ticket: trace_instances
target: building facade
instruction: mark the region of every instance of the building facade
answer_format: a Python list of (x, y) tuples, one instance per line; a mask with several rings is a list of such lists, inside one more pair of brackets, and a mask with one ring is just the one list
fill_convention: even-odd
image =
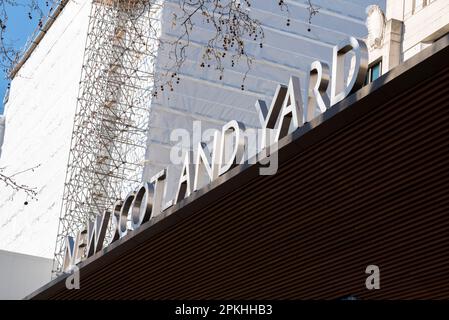
[(0, 281), (0, 300), (15, 300), (22, 299), (35, 290), (36, 290), (47, 283), (51, 280), (50, 274), (52, 266), (52, 259), (26, 255), (0, 250), (0, 264), (1, 268)]
[[(205, 300), (326, 299), (337, 300), (350, 298), (354, 300), (381, 299), (448, 299), (449, 235), (449, 202), (448, 123), (449, 36), (446, 36), (332, 107), (279, 141), (277, 174), (260, 176), (260, 165), (246, 163), (229, 171), (165, 212), (161, 217), (146, 223), (77, 265), (79, 269), (61, 276), (27, 297), (33, 299), (168, 299)], [(80, 290), (68, 290), (64, 282), (69, 276), (80, 280)], [(372, 266), (378, 269), (379, 287), (371, 287), (369, 282)]]
[[(274, 152), (278, 161), (277, 173), (265, 176), (260, 174), (261, 164), (248, 162), (232, 168), (189, 195), (184, 194), (173, 206), (135, 227), (124, 226), (124, 231), (106, 247), (77, 262), (74, 274), (70, 269), (27, 297), (31, 299), (89, 298), (200, 299), (360, 299), (449, 299), (448, 254), (449, 221), (447, 141), (449, 110), (447, 103), (449, 58), (448, 2), (441, 0), (387, 1), (385, 8), (372, 3), (365, 12), (365, 1), (316, 1), (321, 8), (310, 30), (300, 28), (291, 30), (282, 24), (282, 16), (274, 12), (278, 6), (259, 1), (252, 12), (263, 21), (267, 31), (265, 50), (253, 47), (255, 62), (245, 82), (245, 91), (240, 88), (243, 69), (236, 68), (219, 81), (214, 72), (197, 65), (208, 30), (200, 28), (193, 38), (186, 63), (180, 71), (180, 86), (172, 93), (165, 92), (150, 102), (151, 115), (144, 180), (171, 164), (170, 151), (174, 142), (169, 138), (174, 129), (184, 129), (193, 135), (195, 121), (200, 121), (203, 129), (218, 128), (229, 120), (240, 120), (248, 129), (260, 126), (254, 106), (256, 99), (275, 100), (277, 85), (296, 75), (302, 83), (310, 63), (315, 59), (331, 64), (334, 44), (350, 35), (365, 38), (369, 54), (367, 65), (352, 67), (358, 76), (367, 70), (364, 87), (347, 93), (344, 99), (332, 104), (321, 114), (282, 136)], [(175, 36), (165, 26), (175, 8), (168, 1), (161, 16), (162, 26), (161, 38), (169, 39)], [(375, 265), (380, 271), (380, 289), (372, 290), (366, 284), (368, 267)], [(290, 8), (292, 17), (307, 17), (306, 3), (292, 0)], [(80, 290), (67, 290), (66, 279), (70, 276), (81, 277)], [(172, 199), (178, 183), (172, 181), (173, 189), (165, 196)], [(18, 76), (34, 58), (32, 54), (19, 71)], [(38, 225), (37, 229), (45, 233), (49, 225)], [(8, 142), (8, 118), (7, 114), (5, 146)], [(20, 234), (15, 237), (18, 246), (24, 237)], [(18, 221), (12, 216), (3, 226)], [(161, 55), (158, 61), (162, 66), (167, 56)], [(332, 76), (333, 84), (345, 79)], [(18, 99), (11, 90), (10, 102)], [(181, 181), (179, 173), (170, 176)]]
[(400, 64), (406, 61), (444, 36), (449, 32), (449, 2), (440, 0), (390, 0), (386, 2), (386, 9), (384, 13), (379, 7), (374, 6), (368, 7), (368, 12), (367, 25), (370, 32), (367, 41), (369, 50), (370, 64), (370, 70), (367, 78), (367, 82), (371, 82)]
[[(22, 193), (4, 189), (0, 194), (0, 248), (49, 258), (53, 255), (56, 235), (58, 227), (71, 136), (76, 108), (91, 1), (62, 1), (62, 6), (57, 9), (51, 25), (39, 38), (38, 44), (29, 51), (15, 72), (5, 110), (5, 134), (0, 165), (7, 168), (6, 172), (13, 173), (36, 167), (35, 171), (28, 171), (17, 178), (36, 189), (38, 202), (29, 199)], [(194, 121), (201, 121), (202, 129), (221, 127), (227, 120), (236, 119), (242, 122), (249, 128), (258, 128), (259, 122), (254, 106), (256, 99), (269, 98), (273, 94), (277, 83), (285, 83), (292, 74), (303, 79), (312, 61), (317, 59), (331, 64), (333, 45), (349, 36), (364, 37), (367, 33), (365, 25), (365, 7), (374, 1), (347, 0), (327, 1), (316, 0), (315, 5), (321, 8), (309, 27), (307, 1), (289, 1), (291, 26), (286, 26), (286, 13), (279, 10), (277, 1), (255, 1), (251, 10), (255, 17), (261, 20), (265, 29), (264, 48), (251, 44), (248, 51), (255, 59), (245, 81), (245, 90), (241, 91), (241, 82), (247, 66), (237, 65), (234, 69), (225, 71), (223, 80), (219, 80), (217, 72), (200, 67), (198, 61), (201, 56), (201, 49), (207, 41), (208, 30), (200, 26), (193, 32), (188, 50), (188, 58), (179, 73), (180, 83), (174, 92), (165, 92), (149, 103), (150, 119), (146, 165), (142, 180), (147, 180), (156, 172), (170, 163), (170, 148), (175, 142), (169, 140), (172, 129), (184, 129), (192, 133)], [(176, 1), (165, 1), (161, 17), (162, 39), (173, 39), (176, 35), (170, 27)], [(160, 54), (157, 64), (162, 66), (166, 57)], [(177, 182), (173, 181), (169, 193), (173, 193)]]
[(1, 155), (1, 148), (3, 144), (4, 136), (5, 123), (5, 119), (4, 116), (0, 116), (0, 157)]

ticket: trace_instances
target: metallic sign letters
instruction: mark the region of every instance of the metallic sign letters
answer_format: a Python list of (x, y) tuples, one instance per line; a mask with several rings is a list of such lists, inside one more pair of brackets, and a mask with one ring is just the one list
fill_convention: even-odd
[[(192, 151), (185, 151), (181, 174), (178, 180), (177, 191), (174, 199), (167, 199), (167, 169), (162, 170), (149, 181), (142, 184), (137, 190), (132, 192), (123, 201), (119, 200), (112, 206), (112, 212), (107, 211), (88, 224), (86, 229), (80, 231), (75, 239), (69, 236), (66, 240), (66, 247), (63, 267), (65, 272), (72, 269), (78, 263), (102, 249), (109, 219), (115, 231), (110, 244), (127, 235), (129, 229), (136, 230), (143, 224), (173, 205), (180, 202), (241, 163), (244, 157), (245, 145), (244, 133), (245, 125), (233, 119), (222, 127), (221, 132), (215, 132), (211, 150), (203, 143), (198, 143), (197, 147), (196, 160)], [(265, 152), (279, 140), (311, 120), (362, 87), (368, 67), (368, 52), (364, 42), (352, 37), (333, 47), (332, 78), (327, 63), (316, 61), (311, 64), (309, 73), (306, 77), (305, 100), (301, 96), (300, 79), (294, 76), (290, 78), (288, 86), (278, 85), (269, 108), (264, 100), (258, 100), (255, 105), (262, 129), (262, 138), (257, 152)], [(344, 62), (352, 55), (351, 69)], [(327, 94), (329, 83), (331, 83), (331, 96)], [(349, 69), (349, 78), (345, 73)]]

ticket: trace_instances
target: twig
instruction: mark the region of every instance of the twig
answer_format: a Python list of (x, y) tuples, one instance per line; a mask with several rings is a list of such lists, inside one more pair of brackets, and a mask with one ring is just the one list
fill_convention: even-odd
[(19, 175), (29, 171), (34, 172), (34, 170), (41, 166), (41, 164), (39, 164), (35, 166), (15, 173), (11, 175), (8, 175), (4, 174), (5, 168), (0, 168), (0, 180), (1, 182), (2, 180), (6, 187), (12, 188), (13, 190), (18, 191), (22, 191), (26, 193), (31, 199), (37, 200), (37, 193), (36, 188), (28, 186), (29, 185), (19, 183), (13, 178)]

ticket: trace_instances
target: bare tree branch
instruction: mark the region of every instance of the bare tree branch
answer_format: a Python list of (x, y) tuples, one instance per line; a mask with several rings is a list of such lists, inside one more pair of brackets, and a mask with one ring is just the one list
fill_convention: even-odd
[[(248, 53), (248, 45), (257, 45), (263, 48), (265, 36), (264, 30), (261, 22), (252, 16), (251, 8), (253, 0), (178, 0), (179, 9), (173, 15), (172, 26), (179, 29), (179, 34), (174, 41), (165, 43), (159, 39), (161, 45), (168, 45), (171, 65), (165, 67), (167, 80), (156, 85), (153, 94), (155, 96), (166, 87), (173, 91), (174, 85), (180, 82), (179, 72), (187, 57), (186, 51), (190, 44), (192, 32), (195, 27), (195, 21), (201, 21), (213, 33), (204, 46), (200, 67), (205, 68), (215, 68), (221, 81), (224, 75), (225, 65), (236, 66), (242, 59), (246, 65), (240, 89), (244, 90), (244, 82), (255, 58)], [(25, 19), (32, 21), (37, 20), (37, 32), (42, 28), (45, 18), (44, 12), (50, 14), (59, 0), (49, 0), (45, 2), (45, 8), (39, 7), (39, 0), (0, 0), (0, 65), (7, 74), (20, 58), (21, 52), (8, 36), (11, 31), (8, 25), (8, 9), (19, 6), (24, 8), (26, 13)], [(33, 171), (38, 166), (8, 176), (3, 173), (5, 168), (0, 168), (0, 181), (17, 191), (22, 190), (34, 200), (37, 194), (34, 188), (27, 185), (17, 183), (14, 178), (18, 175), (28, 171)], [(285, 0), (263, 0), (267, 1), (275, 1), (279, 7), (280, 11), (286, 12), (286, 25), (290, 26), (290, 15), (289, 8)], [(313, 16), (319, 12), (320, 8), (313, 5), (311, 0), (308, 0), (308, 9), (309, 13), (308, 22), (311, 26)], [(136, 13), (136, 19), (150, 7), (152, 2), (148, 0), (142, 6), (142, 10)], [(148, 28), (155, 28), (151, 24)], [(156, 82), (157, 77), (153, 76)]]
[(308, 30), (310, 33), (311, 29), (310, 24), (311, 26), (313, 16), (314, 16), (320, 12), (318, 11), (322, 8), (313, 5), (311, 0), (308, 0), (308, 6), (309, 16), (308, 20), (309, 26)]
[(26, 172), (34, 172), (37, 168), (41, 166), (41, 164), (39, 164), (35, 166), (34, 167), (23, 170), (10, 175), (6, 175), (4, 172), (6, 168), (4, 167), (0, 168), (0, 180), (4, 183), (7, 188), (11, 188), (16, 191), (23, 191), (29, 197), (34, 200), (37, 200), (37, 193), (36, 188), (31, 187), (25, 184), (20, 184), (20, 183), (16, 181), (15, 177), (22, 174)]
[[(38, 0), (15, 0), (0, 0), (0, 66), (3, 70), (4, 73), (8, 74), (12, 67), (17, 63), (20, 58), (20, 50), (14, 40), (9, 36), (11, 33), (9, 25), (9, 11), (14, 7), (19, 7), (23, 8), (23, 17), (24, 21), (28, 20), (32, 23), (37, 20), (37, 27), (41, 28), (43, 23), (44, 11), (47, 9), (40, 6)], [(45, 4), (48, 10), (49, 3), (48, 1)]]
[[(211, 30), (212, 34), (204, 47), (200, 67), (205, 68), (214, 68), (218, 73), (219, 78), (223, 80), (225, 59), (228, 59), (228, 64), (233, 68), (241, 59), (245, 62), (247, 67), (242, 80), (241, 90), (244, 90), (244, 82), (255, 58), (248, 54), (247, 45), (254, 43), (262, 48), (265, 36), (263, 27), (260, 21), (252, 17), (251, 10), (252, 0), (178, 0), (180, 11), (173, 13), (172, 26), (179, 29), (179, 35), (174, 41), (167, 43), (171, 47), (169, 55), (173, 64), (167, 67), (167, 73), (173, 80), (168, 83), (169, 88), (173, 91), (173, 81), (179, 82), (178, 72), (187, 59), (186, 51), (190, 44), (190, 38), (195, 26), (195, 19), (201, 20), (205, 27)], [(269, 0), (278, 4), (281, 11), (285, 11), (289, 14), (288, 6), (284, 0)], [(288, 17), (287, 26), (291, 25)], [(158, 86), (163, 92), (163, 86)], [(153, 95), (157, 95), (157, 89)]]

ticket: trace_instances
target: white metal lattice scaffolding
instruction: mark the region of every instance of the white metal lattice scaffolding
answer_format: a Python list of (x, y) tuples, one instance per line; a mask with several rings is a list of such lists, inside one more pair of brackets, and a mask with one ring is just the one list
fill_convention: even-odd
[(117, 200), (121, 198), (141, 181), (144, 163), (149, 122), (149, 108), (152, 90), (154, 61), (157, 53), (160, 22), (161, 3), (147, 0), (94, 0), (92, 4), (78, 98), (77, 109), (75, 116), (58, 231), (56, 242), (53, 270), (54, 277), (61, 272), (66, 236), (75, 237), (78, 231), (85, 228), (87, 221), (106, 210)]

